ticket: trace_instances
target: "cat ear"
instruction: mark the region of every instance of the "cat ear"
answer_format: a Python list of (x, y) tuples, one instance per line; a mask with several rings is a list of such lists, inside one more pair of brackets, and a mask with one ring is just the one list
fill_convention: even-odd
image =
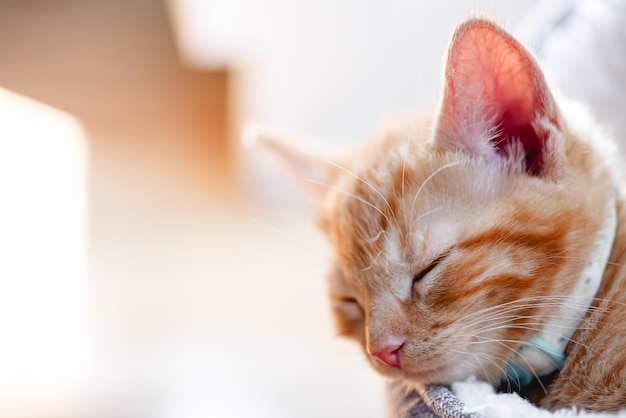
[(481, 19), (472, 19), (462, 24), (457, 28), (449, 48), (446, 67), (443, 99), (435, 130), (435, 143), (443, 147), (460, 149), (469, 154), (491, 161), (506, 159), (519, 161), (529, 175), (543, 175), (550, 169), (554, 159), (561, 126), (558, 111), (540, 68), (528, 51), (509, 34), (492, 22)]
[(335, 177), (338, 166), (332, 161), (333, 154), (325, 149), (326, 144), (308, 139), (304, 139), (288, 133), (269, 130), (254, 124), (250, 124), (243, 130), (242, 141), (246, 147), (257, 147), (267, 150), (276, 157), (278, 161), (292, 174), (292, 178), (317, 198), (321, 198), (329, 189), (331, 183)]

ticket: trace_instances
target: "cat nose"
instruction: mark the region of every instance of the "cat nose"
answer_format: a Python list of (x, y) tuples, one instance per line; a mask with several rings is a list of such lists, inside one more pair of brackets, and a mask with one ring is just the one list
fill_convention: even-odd
[(371, 351), (370, 354), (379, 361), (387, 365), (394, 367), (400, 367), (400, 362), (399, 355), (403, 347), (404, 347), (405, 341), (395, 340), (397, 341), (388, 341), (382, 348), (375, 351)]

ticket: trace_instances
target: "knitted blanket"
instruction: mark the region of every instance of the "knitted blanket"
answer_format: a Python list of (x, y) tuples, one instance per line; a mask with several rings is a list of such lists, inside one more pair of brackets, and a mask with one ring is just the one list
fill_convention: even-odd
[(439, 385), (411, 388), (400, 382), (389, 382), (387, 389), (389, 404), (388, 418), (540, 418), (626, 418), (626, 409), (615, 412), (594, 412), (570, 408), (563, 409), (552, 412), (536, 407), (515, 393), (496, 393), (491, 385), (471, 379), (467, 381), (453, 384), (451, 388)]

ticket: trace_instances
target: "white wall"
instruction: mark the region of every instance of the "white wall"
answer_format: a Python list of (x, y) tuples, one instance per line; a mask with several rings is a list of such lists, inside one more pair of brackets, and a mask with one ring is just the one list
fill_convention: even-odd
[(443, 57), (447, 42), (456, 23), (473, 10), (485, 12), (512, 29), (537, 0), (504, 1), (492, 0), (413, 1), (405, 0), (342, 0), (269, 0), (261, 2), (252, 0), (171, 0), (178, 17), (180, 49), (185, 60), (197, 67), (229, 66), (237, 72), (235, 99), (236, 123), (252, 120), (280, 128), (335, 140), (351, 140), (365, 138), (375, 129), (386, 114), (434, 104), (439, 92)]

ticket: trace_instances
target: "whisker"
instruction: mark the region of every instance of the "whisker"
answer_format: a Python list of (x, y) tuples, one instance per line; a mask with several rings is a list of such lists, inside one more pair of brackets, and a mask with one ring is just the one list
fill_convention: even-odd
[[(405, 144), (403, 160), (402, 173), (401, 194), (402, 202), (404, 202), (405, 192), (405, 183), (406, 165), (410, 146), (412, 137), (417, 125), (417, 120), (413, 119), (407, 135), (407, 139)], [(403, 211), (404, 213), (404, 219), (405, 225), (408, 225), (407, 218), (407, 212), (405, 207)]]
[[(405, 180), (406, 164), (408, 156), (409, 146), (415, 129), (417, 124), (415, 119), (411, 122), (411, 126), (407, 135), (407, 139), (405, 144), (403, 160), (402, 177), (401, 192), (401, 196), (404, 200), (405, 190)], [(405, 214), (406, 217), (406, 211)], [(406, 224), (406, 218), (405, 221)]]
[[(474, 317), (479, 316), (486, 318), (488, 314), (498, 315), (503, 313), (507, 313), (521, 309), (543, 307), (578, 306), (576, 298), (569, 295), (565, 296), (532, 296), (519, 299), (488, 307), (480, 310), (469, 313), (458, 320), (460, 322), (469, 320)], [(587, 309), (589, 311), (597, 311), (602, 312), (604, 308), (597, 306), (593, 306), (593, 303), (599, 303), (604, 302), (613, 303), (625, 306), (626, 304), (615, 300), (597, 297), (588, 299), (591, 304)]]
[[(459, 319), (459, 321), (464, 321), (474, 316), (478, 316), (487, 313), (495, 311), (498, 313), (503, 312), (501, 309), (503, 308), (516, 310), (524, 307), (533, 307), (537, 305), (535, 304), (526, 304), (527, 302), (535, 301), (542, 302), (545, 300), (549, 300), (551, 301), (556, 298), (550, 296), (531, 296), (506, 302), (478, 310), (470, 313)], [(526, 305), (520, 305), (525, 303)]]
[[(519, 319), (550, 319), (556, 316), (552, 314), (544, 314), (540, 313), (531, 315), (510, 314), (519, 309), (524, 309), (526, 307), (522, 305), (523, 306), (508, 309), (501, 312), (491, 313), (489, 315), (485, 315), (484, 317), (477, 321), (471, 322), (472, 326), (485, 322), (487, 322), (504, 319), (510, 319), (514, 320)], [(560, 307), (565, 306), (562, 304), (556, 304), (552, 305), (539, 305), (541, 306), (534, 305), (526, 306), (528, 308), (537, 307)], [(576, 316), (562, 315), (561, 318), (564, 319), (578, 320), (580, 318)]]
[(311, 245), (311, 240), (300, 236), (298, 236), (290, 232), (286, 228), (282, 228), (269, 222), (256, 217), (251, 217), (249, 222), (269, 232), (296, 244), (309, 252), (314, 251), (314, 254), (319, 255), (319, 259), (323, 260), (327, 258), (327, 254), (321, 250), (321, 248), (317, 245)]
[[(350, 170), (318, 154), (316, 154), (306, 150), (303, 151), (315, 157), (328, 164), (343, 171), (357, 180), (361, 182), (367, 186), (381, 198), (389, 210), (391, 214), (394, 219), (396, 225), (399, 229), (399, 224), (395, 216), (395, 214), (391, 206), (388, 201), (380, 191), (372, 184), (366, 180)], [(370, 203), (370, 207), (375, 207), (379, 213), (383, 214), (388, 223), (390, 221), (383, 213), (383, 212), (374, 205)], [(320, 184), (317, 181), (308, 179), (312, 184)], [(329, 186), (324, 184), (319, 185), (325, 186)], [(364, 198), (359, 200), (364, 201)], [(348, 194), (354, 196), (356, 195)]]
[[(542, 327), (546, 325), (546, 323), (541, 321), (533, 322), (522, 322), (518, 324), (512, 324), (513, 321), (518, 321), (521, 319), (531, 319), (535, 320), (540, 319), (529, 316), (515, 317), (517, 316), (511, 316), (503, 318), (494, 318), (494, 321), (499, 321), (495, 323), (501, 328), (489, 328), (494, 330), (499, 329), (516, 326), (520, 324), (531, 326), (538, 326)], [(551, 327), (563, 329), (596, 329), (589, 327), (576, 327), (574, 328), (569, 326), (557, 324), (550, 324)], [(475, 325), (484, 322), (493, 322), (491, 321), (480, 321), (471, 325)], [(476, 331), (480, 331), (490, 326), (485, 327), (476, 329)], [(553, 318), (547, 315), (542, 318)], [(505, 322), (501, 320), (505, 318)]]
[[(494, 343), (502, 346), (514, 353), (518, 355), (520, 359), (524, 361), (528, 367), (528, 369), (535, 378), (541, 387), (545, 394), (547, 390), (541, 381), (540, 377), (535, 373), (532, 366), (525, 356), (514, 350), (505, 343), (518, 344), (524, 343), (526, 342), (517, 340), (497, 339), (490, 339), (486, 338), (486, 342)], [(554, 364), (555, 368), (559, 365), (551, 359), (548, 360)], [(518, 375), (518, 377), (518, 387), (521, 387)], [(503, 376), (507, 376), (505, 372), (503, 372)]]
[(436, 175), (449, 168), (463, 164), (461, 161), (455, 161), (446, 164), (442, 166), (437, 169), (427, 177), (425, 181), (421, 184), (414, 197), (412, 203), (410, 213), (412, 214), (414, 210), (415, 204), (419, 196), (424, 188)]
[(371, 244), (377, 241), (381, 236), (386, 234), (386, 231), (383, 229), (381, 229), (377, 234), (370, 238), (366, 239), (364, 239), (364, 242), (368, 244)]
[(412, 232), (415, 224), (417, 222), (421, 219), (443, 209), (443, 207), (438, 207), (440, 208), (433, 209), (426, 212), (417, 217), (415, 220), (413, 220), (408, 230), (407, 237), (415, 236), (419, 238), (421, 242), (425, 242), (423, 236), (419, 236)]
[(287, 239), (292, 242), (301, 243), (299, 239), (294, 235), (288, 232), (284, 229), (270, 223), (259, 218), (254, 217), (250, 220), (255, 224), (271, 231)]
[[(503, 375), (505, 373), (504, 369), (494, 360), (494, 356), (484, 353), (475, 353), (469, 350), (465, 350), (451, 349), (452, 352), (464, 355), (470, 355), (476, 359), (481, 358), (493, 364), (497, 368), (498, 368)], [(496, 381), (493, 375), (489, 372), (486, 369), (482, 362), (478, 359), (477, 363), (482, 369), (485, 374), (488, 375), (491, 381)], [(504, 363), (505, 358), (496, 357)]]
[(385, 251), (383, 250), (382, 250), (377, 253), (377, 254), (373, 259), (371, 264), (370, 265), (366, 267), (361, 269), (361, 272), (365, 272), (370, 270), (373, 269), (375, 264), (378, 259), (382, 254)]
[[(573, 260), (578, 260), (591, 261), (588, 257), (570, 256), (566, 256), (552, 255), (548, 258), (555, 258)], [(611, 265), (619, 267), (626, 267), (626, 264), (608, 261), (606, 265)]]
[[(559, 334), (552, 332), (543, 330), (540, 328), (536, 328), (529, 326), (515, 325), (517, 326), (508, 326), (496, 327), (492, 329), (487, 329), (477, 334), (471, 336), (475, 338), (490, 339), (489, 337), (485, 337), (478, 334), (486, 333), (500, 329), (522, 329), (537, 332), (545, 331), (547, 334), (560, 336)], [(566, 338), (569, 343), (573, 343), (578, 345), (596, 354), (600, 354), (598, 351), (587, 345), (576, 341), (570, 338)], [(500, 341), (505, 341), (504, 339)]]
[(389, 223), (391, 223), (389, 219), (385, 213), (375, 205), (368, 201), (357, 195), (338, 188), (327, 183), (312, 179), (306, 180), (312, 184), (315, 184), (324, 187), (342, 194), (349, 197), (353, 198), (370, 207), (376, 211), (383, 216), (385, 220)]

